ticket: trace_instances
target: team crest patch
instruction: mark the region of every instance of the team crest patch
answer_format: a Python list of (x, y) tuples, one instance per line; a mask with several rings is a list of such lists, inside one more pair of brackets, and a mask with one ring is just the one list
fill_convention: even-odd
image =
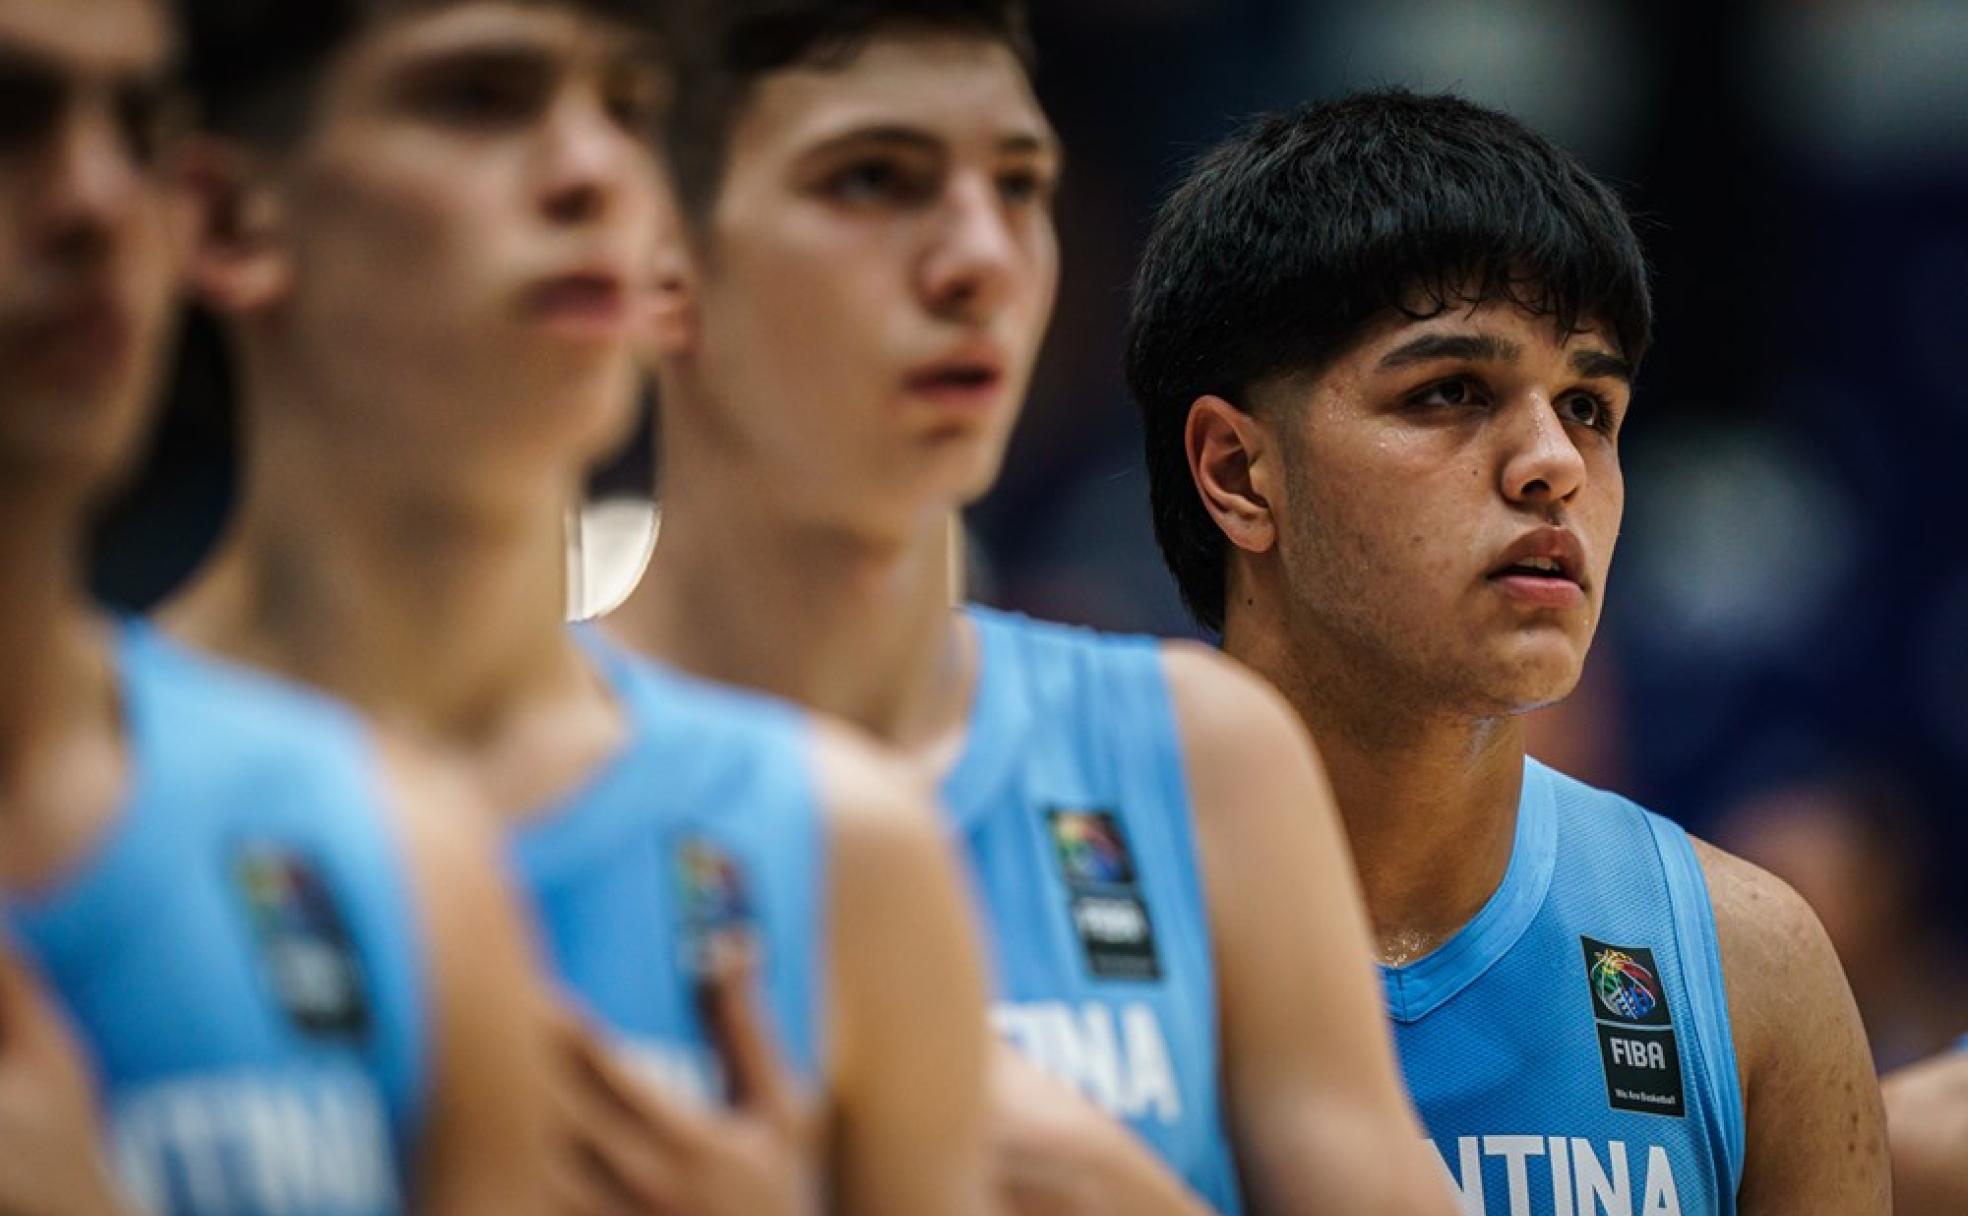
[(736, 939), (748, 944), (753, 940), (755, 921), (754, 908), (744, 873), (734, 857), (718, 844), (702, 837), (689, 837), (678, 843), (675, 858), (682, 923), (685, 970), (701, 978), (712, 973), (715, 953), (721, 943)]
[(242, 847), (234, 857), (233, 874), (250, 918), (277, 999), (292, 1022), (307, 1034), (323, 1037), (361, 1038), (369, 1030), (370, 1016), (366, 977), (344, 918), (332, 893), (316, 868), (297, 853), (277, 845), (251, 844)]
[(1661, 972), (1650, 948), (1611, 945), (1583, 936), (1581, 940), (1593, 1012), (1606, 1080), (1609, 1104), (1615, 1109), (1675, 1117), (1685, 1116), (1684, 1087), (1676, 1034)]
[(1135, 862), (1115, 814), (1105, 811), (1054, 809), (1046, 813), (1048, 833), (1068, 896), (1068, 915), (1081, 942), (1090, 972), (1097, 979), (1152, 981), (1160, 979), (1159, 958), (1147, 904), (1140, 889)]

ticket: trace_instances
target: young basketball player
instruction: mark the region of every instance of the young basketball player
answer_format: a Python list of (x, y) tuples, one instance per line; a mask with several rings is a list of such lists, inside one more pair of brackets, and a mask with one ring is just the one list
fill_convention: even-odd
[(322, 686), (455, 750), (511, 830), (513, 858), (562, 981), (611, 1046), (571, 1053), (606, 1168), (569, 1184), (581, 1209), (773, 1214), (814, 1209), (896, 1214), (970, 1212), (982, 1190), (982, 985), (955, 879), (926, 798), (842, 736), (786, 709), (674, 678), (563, 625), (562, 519), (587, 465), (627, 424), (636, 385), (636, 299), (647, 284), (664, 201), (654, 143), (666, 82), (635, 3), (479, 1), (386, 5), (320, 2), (293, 8), (209, 2), (194, 29), (194, 75), (217, 134), (194, 155), (203, 221), (194, 279), (231, 334), (248, 425), (243, 504), (217, 559), (167, 618), (194, 641)]
[(1000, 990), (993, 1023), (1026, 1058), (1085, 1096), (1007, 1064), (999, 1092), (999, 1184), (1023, 1211), (1134, 1212), (1253, 1211), (1438, 1212), (1447, 1202), (1399, 1088), (1366, 961), (1364, 927), (1325, 788), (1304, 738), (1274, 695), (1203, 650), (1092, 634), (949, 605), (949, 518), (993, 481), (1051, 311), (1058, 260), (1049, 204), (1062, 155), (1028, 80), (1021, 6), (1010, 2), (740, 2), (707, 5), (672, 129), (689, 249), (670, 269), (662, 322), (663, 533), (640, 595), (614, 622), (624, 637), (685, 668), (843, 715), (898, 747), (941, 784), (989, 921)]
[[(102, 619), (86, 603), (80, 544), (88, 510), (132, 454), (168, 325), (173, 280), (160, 161), (178, 110), (171, 23), (160, 0), (0, 0), (0, 579), (0, 955), (0, 1210), (49, 1216), (113, 1211), (350, 1213), (544, 1211), (549, 1168), (544, 1002), (488, 834), (472, 830), (473, 809), (412, 761), (315, 697), (191, 656), (140, 625)], [(102, 1151), (94, 1150), (93, 1081), (107, 1110)]]
[(1645, 265), (1622, 205), (1569, 156), (1510, 118), (1454, 99), (1389, 91), (1255, 120), (1200, 162), (1160, 215), (1139, 277), (1129, 347), (1129, 379), (1146, 416), (1151, 483), (1161, 544), (1189, 602), (1232, 653), (1275, 681), (1298, 710), (1326, 757), (1367, 892), (1399, 1048), (1413, 1095), (1467, 1210), (1586, 1216), (1599, 1213), (1885, 1213), (1889, 1185), (1878, 1095), (1857, 1013), (1830, 946), (1806, 905), (1782, 884), (1616, 796), (1585, 787), (1526, 758), (1521, 714), (1573, 688), (1598, 620), (1624, 499), (1618, 442), (1652, 324)]
[(1886, 1078), (1883, 1087), (1892, 1147), (1894, 1213), (1898, 1216), (1941, 1216), (1968, 1210), (1968, 1043), (1956, 1050), (1902, 1069)]

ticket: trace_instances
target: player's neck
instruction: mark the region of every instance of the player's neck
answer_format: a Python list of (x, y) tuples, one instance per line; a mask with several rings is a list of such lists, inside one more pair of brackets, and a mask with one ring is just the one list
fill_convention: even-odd
[(166, 615), (169, 626), (198, 644), (323, 687), (385, 720), (461, 744), (498, 729), (517, 707), (569, 684), (585, 668), (564, 627), (564, 533), (560, 515), (570, 487), (545, 476), (525, 487), (506, 482), (497, 492), (393, 469), (359, 438), (307, 426), (304, 409), (258, 412), (240, 507), (217, 559)]
[(952, 527), (946, 517), (926, 517), (914, 534), (878, 542), (837, 529), (801, 526), (780, 518), (737, 480), (711, 468), (705, 476), (684, 471), (692, 462), (679, 453), (667, 478), (660, 539), (643, 584), (609, 625), (624, 641), (697, 674), (765, 691), (845, 719), (912, 755), (928, 771), (953, 761), (966, 721), (976, 664), (974, 642), (951, 604)]
[(1413, 699), (1390, 694), (1387, 673), (1357, 670), (1347, 663), (1348, 647), (1293, 638), (1288, 630), (1233, 617), (1225, 637), (1225, 650), (1273, 680), (1300, 713), (1319, 747), (1351, 844), (1384, 962), (1405, 964), (1431, 951), (1473, 918), (1499, 886), (1509, 863), (1514, 842), (1525, 745), (1521, 718), (1481, 718), (1429, 711)]

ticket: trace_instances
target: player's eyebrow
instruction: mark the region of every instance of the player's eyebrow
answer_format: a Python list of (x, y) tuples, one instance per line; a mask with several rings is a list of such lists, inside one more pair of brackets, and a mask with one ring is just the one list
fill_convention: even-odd
[(811, 150), (815, 154), (824, 154), (841, 149), (861, 145), (871, 145), (940, 155), (944, 150), (944, 142), (921, 130), (903, 125), (886, 124), (857, 127), (827, 138)]
[(1425, 334), (1400, 345), (1382, 357), (1378, 365), (1380, 369), (1389, 370), (1437, 360), (1459, 360), (1475, 362), (1514, 362), (1522, 355), (1522, 348), (1516, 344), (1490, 334)]
[[(811, 151), (821, 155), (847, 147), (866, 145), (882, 146), (941, 155), (949, 147), (945, 140), (919, 128), (898, 124), (874, 124), (850, 129), (825, 139)], [(1063, 148), (1056, 138), (1038, 132), (1019, 131), (1004, 135), (997, 144), (999, 153), (1013, 155), (1048, 156), (1063, 161)]]
[(1574, 374), (1587, 379), (1615, 379), (1630, 385), (1634, 380), (1634, 369), (1626, 359), (1606, 351), (1594, 350), (1574, 351), (1570, 358), (1570, 364)]

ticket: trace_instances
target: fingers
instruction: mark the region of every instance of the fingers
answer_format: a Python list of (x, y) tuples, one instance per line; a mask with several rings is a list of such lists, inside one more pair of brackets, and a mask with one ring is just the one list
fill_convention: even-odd
[(759, 1007), (757, 954), (748, 940), (733, 934), (716, 947), (711, 976), (699, 986), (699, 1000), (706, 1030), (726, 1069), (731, 1101), (738, 1108), (784, 1124), (790, 1122), (797, 1110), (797, 1083)]
[(689, 1163), (711, 1131), (704, 1125), (704, 1118), (666, 1099), (638, 1081), (609, 1052), (598, 1036), (570, 1017), (557, 1024), (559, 1079), (555, 1093), (555, 1119), (566, 1131), (568, 1145), (555, 1186), (567, 1211), (589, 1216), (631, 1213), (657, 1216), (676, 1211)]

